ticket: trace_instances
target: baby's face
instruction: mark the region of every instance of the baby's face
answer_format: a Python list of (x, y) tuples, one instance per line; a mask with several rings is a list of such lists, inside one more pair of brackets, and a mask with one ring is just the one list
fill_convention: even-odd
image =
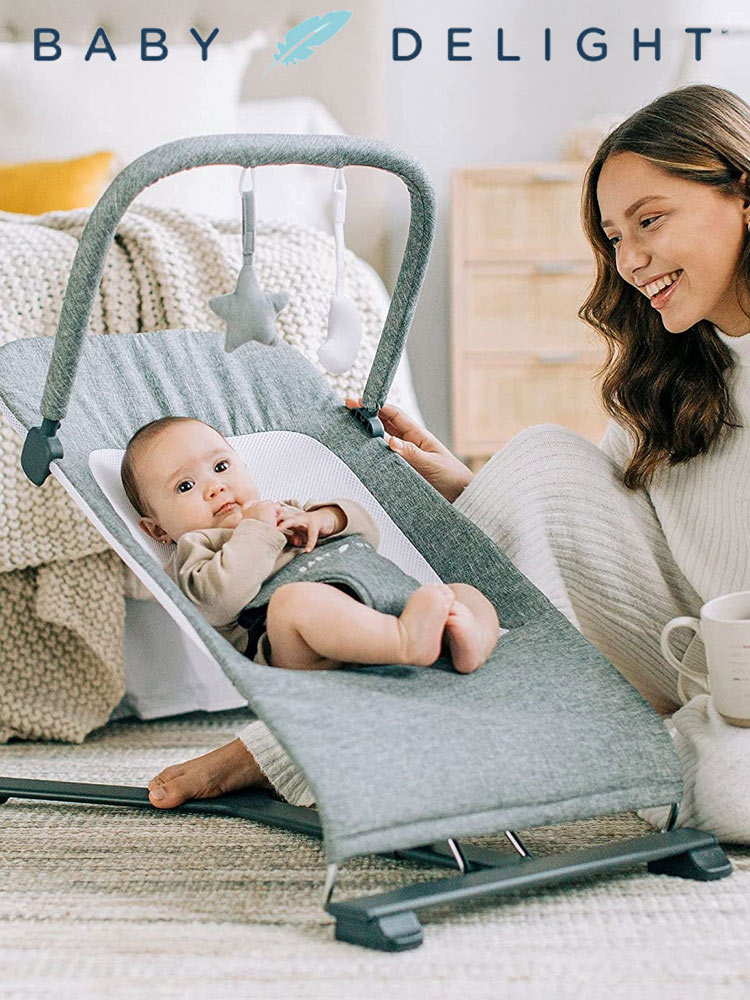
[(141, 518), (140, 525), (152, 538), (165, 543), (176, 541), (184, 532), (215, 527), (235, 528), (242, 519), (242, 504), (259, 499), (259, 493), (243, 462), (216, 431), (202, 423), (182, 421), (168, 427), (145, 447), (136, 464), (139, 485), (148, 508), (148, 515)]

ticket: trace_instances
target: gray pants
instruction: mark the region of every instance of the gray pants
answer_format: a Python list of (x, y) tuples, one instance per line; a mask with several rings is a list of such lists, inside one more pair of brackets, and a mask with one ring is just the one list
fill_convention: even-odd
[[(669, 714), (704, 689), (677, 674), (664, 660), (659, 645), (660, 632), (668, 620), (679, 615), (697, 615), (703, 602), (675, 563), (647, 493), (626, 489), (611, 459), (592, 443), (565, 428), (543, 423), (522, 431), (489, 461), (454, 505), (488, 534), (527, 578), (589, 639), (661, 714)], [(685, 629), (676, 631), (672, 639), (675, 654), (680, 658), (689, 644), (684, 661), (694, 669), (706, 672), (704, 644), (697, 637), (691, 641)]]

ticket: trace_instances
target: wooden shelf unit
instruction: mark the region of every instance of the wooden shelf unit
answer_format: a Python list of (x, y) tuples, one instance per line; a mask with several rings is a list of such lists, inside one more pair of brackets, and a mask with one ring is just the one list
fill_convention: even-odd
[(458, 168), (453, 175), (451, 272), (452, 276), (452, 391), (454, 450), (475, 468), (522, 429), (532, 424), (550, 422), (565, 425), (596, 442), (602, 437), (607, 418), (599, 399), (594, 375), (606, 353), (599, 337), (577, 318), (577, 313), (594, 280), (594, 260), (580, 224), (580, 195), (585, 165), (571, 161)]

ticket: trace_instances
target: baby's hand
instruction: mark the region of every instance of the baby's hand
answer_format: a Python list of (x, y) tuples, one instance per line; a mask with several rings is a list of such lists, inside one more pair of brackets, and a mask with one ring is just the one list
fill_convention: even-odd
[(336, 507), (324, 507), (313, 511), (301, 512), (283, 518), (278, 525), (278, 529), (288, 536), (290, 543), (296, 547), (304, 546), (304, 551), (309, 552), (313, 550), (317, 543), (319, 537), (325, 537), (342, 529), (341, 519), (345, 521), (343, 513)]
[(280, 529), (279, 522), (281, 515), (281, 504), (271, 501), (249, 501), (242, 506), (242, 517), (256, 519)]

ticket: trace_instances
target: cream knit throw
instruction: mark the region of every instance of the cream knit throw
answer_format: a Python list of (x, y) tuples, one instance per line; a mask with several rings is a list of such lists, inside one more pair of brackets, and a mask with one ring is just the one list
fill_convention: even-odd
[[(0, 631), (3, 641), (0, 663), (0, 743), (13, 737), (81, 742), (89, 731), (105, 723), (124, 692), (124, 565), (51, 476), (41, 489), (30, 485), (20, 468), (21, 438), (0, 419)], [(207, 306), (209, 297), (233, 291), (242, 257), (239, 215), (237, 221), (217, 222), (171, 210), (135, 205), (127, 212), (109, 255), (90, 325), (91, 334), (124, 333), (179, 328), (223, 330), (223, 324)], [(0, 344), (17, 338), (54, 335), (72, 259), (89, 212), (53, 212), (39, 217), (0, 214)], [(255, 265), (260, 283), (267, 291), (290, 291), (290, 303), (276, 320), (280, 334), (317, 365), (316, 349), (324, 338), (329, 301), (334, 288), (335, 262), (333, 239), (319, 232), (280, 223), (258, 224)], [(381, 282), (370, 266), (348, 253), (347, 293), (361, 312), (363, 340), (354, 368), (343, 376), (326, 376), (342, 396), (362, 392), (389, 302)], [(397, 373), (389, 399), (410, 412), (417, 410), (406, 364)]]
[[(679, 809), (676, 825), (713, 832), (721, 842), (750, 844), (750, 729), (729, 725), (718, 712), (709, 693), (695, 696), (669, 719), (664, 719), (682, 763), (685, 792)], [(668, 808), (656, 807), (638, 811), (639, 816), (658, 828), (663, 828), (669, 812)]]

